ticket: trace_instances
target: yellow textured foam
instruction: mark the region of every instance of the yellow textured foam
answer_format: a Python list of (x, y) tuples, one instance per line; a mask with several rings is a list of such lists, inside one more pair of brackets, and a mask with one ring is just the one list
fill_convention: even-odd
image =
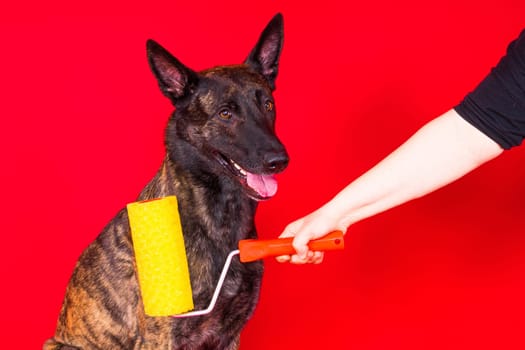
[(153, 200), (131, 203), (127, 207), (136, 262), (140, 288), (146, 314), (152, 316), (165, 316), (174, 315), (186, 312), (194, 308), (190, 278), (176, 196), (169, 196)]

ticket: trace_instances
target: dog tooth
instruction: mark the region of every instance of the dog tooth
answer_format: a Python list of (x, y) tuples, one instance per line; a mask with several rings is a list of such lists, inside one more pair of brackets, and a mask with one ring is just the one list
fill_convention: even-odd
[(238, 164), (235, 161), (231, 160), (230, 160), (232, 165), (233, 165), (235, 169), (239, 171), (241, 175), (246, 176), (247, 176), (247, 172)]

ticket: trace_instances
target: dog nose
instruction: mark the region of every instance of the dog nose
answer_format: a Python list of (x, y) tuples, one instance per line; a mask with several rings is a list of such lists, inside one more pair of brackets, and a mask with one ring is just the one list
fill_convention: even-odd
[(265, 168), (266, 170), (271, 172), (276, 173), (283, 171), (287, 166), (289, 162), (289, 158), (287, 154), (284, 152), (280, 152), (278, 153), (268, 154), (265, 158)]

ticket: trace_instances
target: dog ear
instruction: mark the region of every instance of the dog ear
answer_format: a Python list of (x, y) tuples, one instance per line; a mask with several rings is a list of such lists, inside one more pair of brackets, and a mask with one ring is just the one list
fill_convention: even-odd
[(158, 81), (161, 91), (174, 103), (179, 99), (184, 97), (192, 93), (198, 81), (197, 73), (185, 66), (158, 43), (150, 39), (147, 42), (147, 56), (150, 67)]
[(273, 90), (275, 87), (275, 81), (278, 71), (278, 65), (283, 43), (283, 16), (278, 12), (268, 24), (262, 33), (256, 45), (246, 60), (245, 63), (251, 66), (263, 75), (268, 81)]

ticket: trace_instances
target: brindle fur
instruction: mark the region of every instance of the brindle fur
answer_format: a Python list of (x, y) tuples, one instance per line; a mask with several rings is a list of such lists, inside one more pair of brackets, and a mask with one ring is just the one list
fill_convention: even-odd
[[(286, 167), (288, 159), (285, 149), (274, 133), (275, 114), (272, 95), (282, 43), (282, 15), (276, 15), (261, 34), (257, 44), (243, 64), (232, 66), (220, 66), (198, 73), (186, 67), (155, 42), (148, 41), (147, 48), (149, 63), (162, 91), (174, 103), (175, 109), (168, 123), (165, 136), (166, 157), (157, 174), (138, 196), (140, 200), (176, 195), (178, 199), (192, 286), (195, 309), (205, 308), (210, 301), (222, 267), (229, 252), (235, 249), (239, 240), (256, 237), (254, 218), (258, 196), (247, 188), (229, 165), (224, 162), (225, 157), (232, 159), (244, 169), (257, 174), (278, 173)], [(123, 208), (80, 257), (68, 286), (54, 337), (45, 343), (44, 350), (59, 349), (238, 349), (241, 330), (254, 311), (258, 298), (263, 268), (261, 261), (243, 264), (234, 258), (217, 304), (210, 315), (181, 319), (166, 317), (149, 317), (144, 314), (137, 279), (127, 211)], [(226, 109), (232, 113), (224, 119), (220, 112)]]

